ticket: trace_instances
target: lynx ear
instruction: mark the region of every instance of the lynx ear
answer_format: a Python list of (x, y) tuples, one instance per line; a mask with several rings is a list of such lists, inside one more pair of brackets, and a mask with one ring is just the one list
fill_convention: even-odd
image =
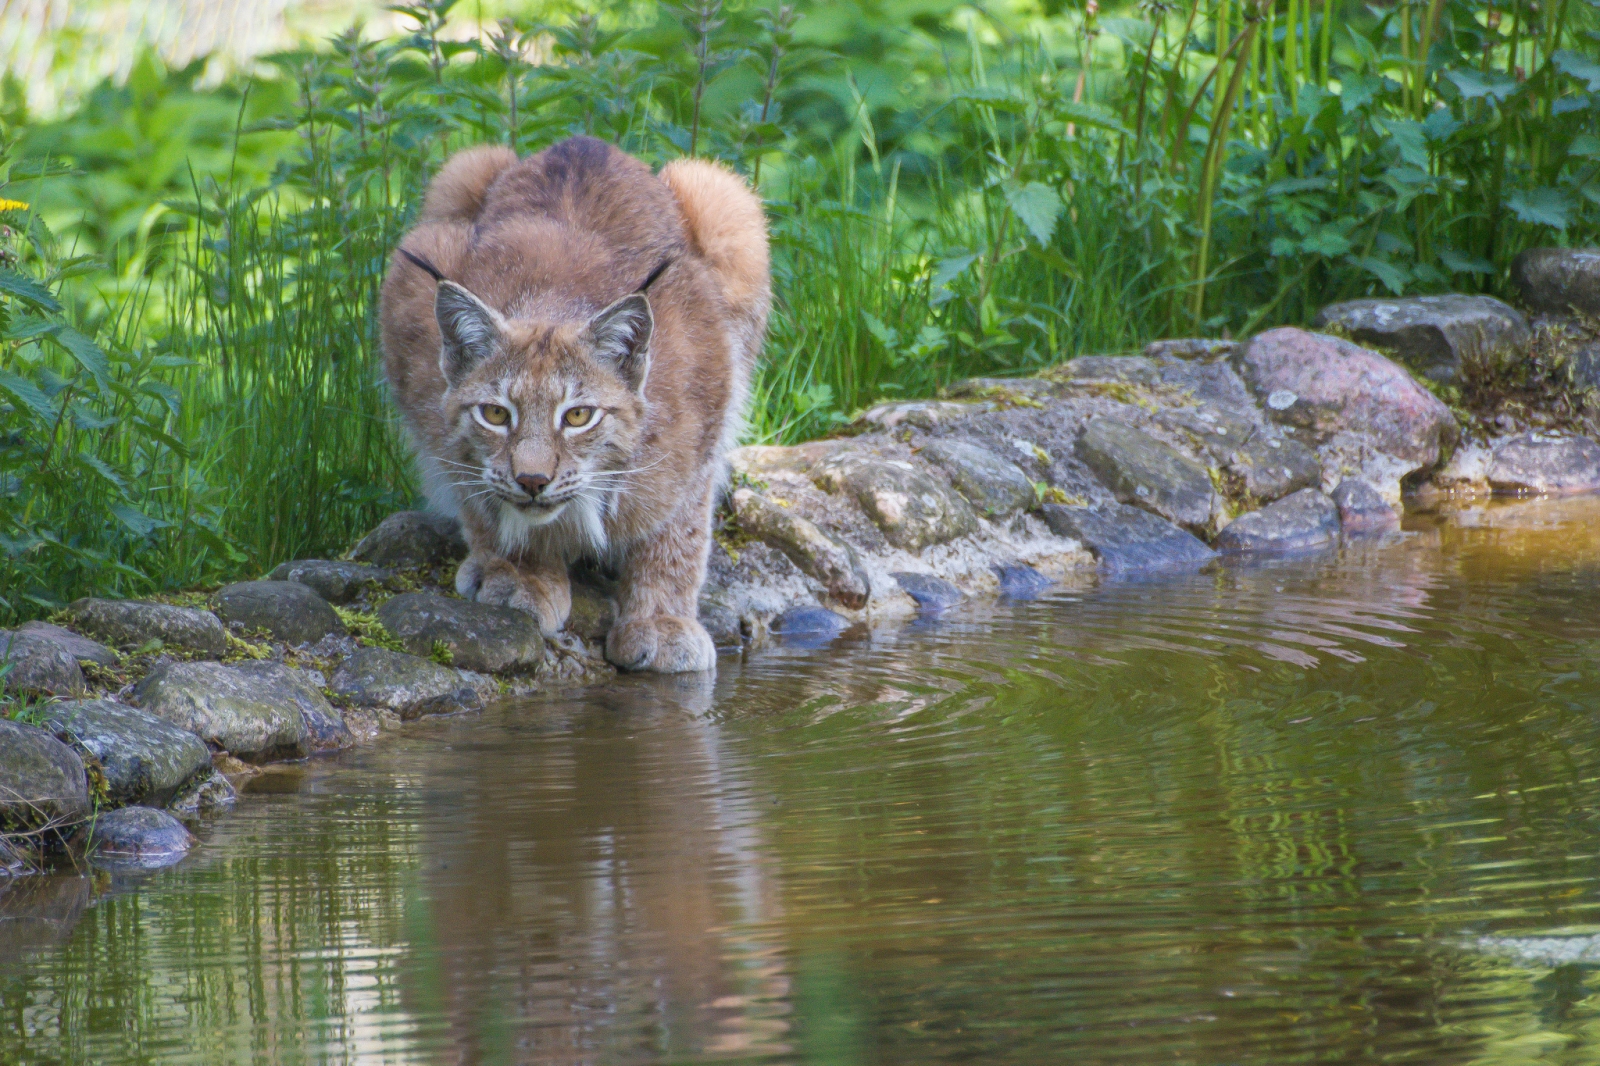
[(447, 383), (453, 387), (476, 365), (491, 354), (503, 331), (504, 321), (500, 315), (465, 288), (453, 282), (441, 281), (437, 290), (435, 312), (441, 339), (440, 365)]
[(649, 368), (649, 343), (653, 329), (653, 316), (648, 300), (641, 293), (634, 293), (617, 301), (595, 315), (586, 326), (587, 338), (594, 347), (596, 358), (619, 374), (635, 393), (642, 392)]

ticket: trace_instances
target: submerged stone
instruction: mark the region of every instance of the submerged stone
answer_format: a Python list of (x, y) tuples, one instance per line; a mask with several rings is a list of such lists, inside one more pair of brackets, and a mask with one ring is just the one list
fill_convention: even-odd
[(208, 743), (243, 758), (258, 762), (273, 757), (297, 757), (309, 753), (312, 739), (298, 700), (297, 685), (276, 674), (207, 662), (178, 662), (159, 665), (134, 688), (131, 701), (149, 713), (196, 735)]
[(813, 470), (812, 478), (824, 492), (850, 496), (882, 531), (893, 546), (914, 552), (931, 545), (940, 544), (978, 531), (978, 517), (962, 497), (907, 461), (886, 459), (863, 452), (841, 452), (820, 461)]
[(1357, 479), (1346, 479), (1337, 486), (1331, 495), (1338, 510), (1341, 531), (1347, 534), (1362, 534), (1387, 532), (1399, 528), (1400, 518), (1376, 488), (1367, 482)]
[(992, 568), (998, 579), (1000, 594), (1013, 599), (1034, 599), (1055, 582), (1034, 568), (1020, 563), (994, 565)]
[(1536, 310), (1570, 315), (1574, 309), (1588, 315), (1600, 317), (1600, 249), (1536, 248), (1523, 251), (1514, 259), (1511, 270), (1511, 279), (1524, 303)]
[(202, 769), (183, 785), (167, 805), (168, 810), (184, 817), (190, 817), (223, 810), (233, 806), (237, 799), (237, 791), (226, 776), (212, 767)]
[(1236, 479), (1244, 497), (1262, 503), (1274, 501), (1302, 489), (1321, 485), (1322, 463), (1312, 450), (1292, 439), (1276, 440), (1257, 436), (1229, 455), (1225, 470)]
[(1099, 508), (1046, 504), (1040, 511), (1050, 530), (1060, 536), (1078, 539), (1097, 558), (1105, 569), (1116, 572), (1179, 569), (1196, 569), (1216, 554), (1194, 535), (1142, 509), (1119, 504)]
[(0, 717), (0, 832), (34, 831), (48, 827), (64, 828), (78, 822), (89, 813), (90, 807), (86, 772), (78, 754), (45, 730)]
[(1304, 489), (1257, 511), (1239, 517), (1218, 535), (1216, 544), (1219, 551), (1230, 552), (1303, 550), (1329, 544), (1337, 539), (1340, 527), (1338, 506), (1328, 496), (1314, 489)]
[(216, 613), (225, 624), (248, 631), (265, 630), (275, 639), (294, 645), (315, 643), (330, 633), (344, 633), (345, 628), (330, 605), (308, 585), (287, 581), (264, 580), (237, 583), (224, 587), (216, 595)]
[(533, 670), (546, 660), (545, 644), (534, 619), (526, 613), (510, 608), (445, 597), (430, 593), (410, 593), (389, 599), (377, 612), (381, 622), (411, 654), (427, 658), (438, 643), (450, 652), (452, 664), (460, 668), (480, 672), (524, 672)]
[(949, 476), (953, 485), (980, 513), (992, 518), (1003, 518), (1036, 504), (1036, 493), (1033, 483), (1016, 464), (981, 446), (954, 439), (937, 439), (928, 443), (917, 453), (919, 458), (940, 468)]
[(1600, 445), (1582, 436), (1549, 436), (1533, 433), (1527, 433), (1502, 442), (1495, 447), (1487, 471), (1488, 482), (1495, 492), (1517, 494), (1543, 494), (1562, 495), (1600, 490)]
[(870, 583), (853, 548), (798, 514), (749, 489), (739, 489), (734, 493), (733, 504), (740, 528), (780, 551), (804, 573), (821, 583), (830, 595), (847, 608), (858, 609), (866, 605), (870, 592)]
[(930, 574), (906, 572), (896, 572), (891, 574), (900, 586), (917, 604), (921, 611), (935, 613), (945, 610), (959, 603), (965, 598), (963, 593), (951, 583)]
[(832, 638), (851, 626), (849, 620), (834, 612), (817, 606), (799, 606), (789, 608), (773, 619), (770, 628), (772, 632), (789, 637), (819, 637)]
[(386, 568), (407, 569), (456, 561), (466, 556), (468, 549), (457, 521), (450, 517), (422, 511), (402, 511), (388, 516), (356, 545), (351, 554), (352, 560)]
[(1216, 494), (1205, 468), (1164, 443), (1139, 430), (1109, 418), (1097, 417), (1087, 423), (1077, 445), (1078, 456), (1122, 503), (1135, 505), (1181, 525), (1202, 529), (1208, 526), (1216, 508)]
[(1381, 346), (1431, 380), (1451, 383), (1460, 381), (1464, 367), (1492, 367), (1520, 361), (1526, 354), (1532, 336), (1527, 321), (1519, 311), (1492, 297), (1452, 294), (1384, 299), (1362, 299), (1325, 306), (1313, 320), (1316, 327), (1341, 326), (1355, 341)]
[(102, 812), (79, 833), (78, 841), (92, 860), (101, 865), (155, 867), (169, 865), (181, 859), (197, 841), (180, 821), (168, 812), (145, 806), (130, 806), (115, 810)]
[(267, 576), (267, 581), (288, 582), (306, 586), (330, 604), (347, 604), (365, 594), (386, 586), (395, 577), (391, 570), (355, 562), (336, 560), (298, 560), (281, 564)]
[(221, 621), (209, 611), (134, 600), (109, 600), (90, 598), (77, 601), (70, 606), (77, 622), (85, 631), (114, 646), (135, 649), (158, 640), (163, 646), (219, 657), (227, 650), (227, 637)]
[(60, 702), (44, 708), (42, 725), (60, 739), (99, 761), (109, 798), (115, 804), (147, 803), (162, 804), (170, 800), (191, 777), (210, 764), (211, 754), (199, 736), (141, 710), (107, 700)]
[(373, 647), (362, 647), (337, 668), (330, 682), (331, 690), (358, 706), (387, 708), (407, 720), (429, 714), (445, 714), (483, 708), (483, 698), (457, 671), (416, 656)]

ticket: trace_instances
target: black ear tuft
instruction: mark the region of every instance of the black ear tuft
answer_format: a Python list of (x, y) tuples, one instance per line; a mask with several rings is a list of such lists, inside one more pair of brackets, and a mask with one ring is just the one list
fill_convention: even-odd
[(612, 367), (636, 393), (642, 391), (649, 367), (648, 348), (653, 329), (653, 317), (648, 300), (641, 293), (633, 293), (617, 301), (595, 315), (586, 326), (588, 337), (594, 348), (596, 358)]
[(435, 311), (441, 338), (441, 369), (449, 385), (454, 386), (478, 363), (490, 355), (501, 335), (503, 321), (500, 315), (465, 288), (453, 282), (441, 281), (437, 292)]

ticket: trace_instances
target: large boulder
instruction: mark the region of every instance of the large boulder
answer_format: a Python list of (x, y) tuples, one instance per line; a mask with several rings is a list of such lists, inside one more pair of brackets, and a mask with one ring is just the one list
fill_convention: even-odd
[(1181, 569), (1193, 570), (1214, 557), (1215, 553), (1192, 534), (1142, 509), (1119, 504), (1099, 508), (1046, 504), (1041, 509), (1041, 514), (1051, 531), (1058, 535), (1078, 540), (1097, 558), (1104, 569), (1118, 573)]
[(436, 644), (449, 650), (452, 663), (459, 668), (482, 672), (527, 672), (545, 662), (545, 643), (532, 616), (512, 608), (478, 603), (429, 593), (412, 593), (395, 597), (381, 606), (377, 616), (392, 635), (412, 654), (424, 657), (431, 655)]
[(1322, 479), (1322, 463), (1314, 451), (1292, 439), (1276, 439), (1257, 435), (1228, 456), (1225, 470), (1234, 480), (1242, 497), (1258, 503), (1268, 503), (1305, 488), (1320, 486)]
[(373, 647), (364, 647), (355, 652), (337, 668), (329, 684), (333, 692), (358, 706), (385, 708), (408, 720), (427, 714), (440, 714), (482, 709), (483, 700), (474, 687), (457, 671), (416, 656)]
[(306, 747), (311, 753), (348, 748), (354, 741), (342, 718), (322, 693), (327, 681), (319, 672), (293, 668), (277, 662), (242, 662), (235, 669), (243, 675), (263, 681), (295, 702), (307, 727)]
[(1575, 309), (1588, 315), (1600, 317), (1600, 249), (1535, 248), (1522, 251), (1512, 263), (1511, 279), (1524, 303), (1536, 310), (1568, 315)]
[(100, 814), (79, 833), (79, 842), (88, 856), (98, 864), (116, 867), (158, 867), (172, 864), (182, 858), (197, 841), (182, 823), (169, 813), (146, 806), (130, 806)]
[(911, 463), (856, 451), (844, 451), (822, 460), (812, 469), (812, 480), (825, 492), (852, 497), (893, 546), (912, 552), (977, 532), (979, 520), (962, 497)]
[(455, 519), (429, 512), (403, 511), (388, 516), (356, 545), (350, 554), (353, 560), (379, 567), (401, 569), (420, 567), (455, 561), (466, 556), (468, 548)]
[(919, 458), (940, 468), (950, 477), (952, 485), (981, 513), (990, 518), (1003, 518), (1032, 507), (1037, 502), (1034, 484), (1016, 464), (981, 446), (954, 439), (936, 439), (926, 444), (918, 453)]
[(1487, 472), (1487, 479), (1492, 490), (1499, 493), (1562, 495), (1600, 490), (1600, 446), (1586, 437), (1565, 435), (1555, 436), (1527, 433), (1501, 442), (1494, 448)]
[(780, 551), (804, 573), (818, 581), (843, 606), (854, 609), (864, 608), (871, 591), (870, 583), (853, 548), (827, 533), (805, 518), (774, 502), (763, 494), (742, 487), (733, 494), (733, 504), (740, 528)]
[(1522, 360), (1527, 354), (1532, 333), (1523, 314), (1494, 297), (1453, 294), (1389, 299), (1361, 299), (1325, 306), (1313, 320), (1316, 327), (1339, 326), (1356, 341), (1380, 346), (1428, 378), (1442, 382), (1460, 382), (1464, 368), (1504, 366)]
[(1458, 427), (1448, 408), (1393, 361), (1345, 340), (1289, 327), (1267, 331), (1253, 338), (1239, 358), (1241, 374), (1275, 421), (1305, 432), (1314, 443), (1324, 443), (1339, 433), (1354, 432), (1369, 440), (1376, 449), (1419, 468), (1434, 466), (1459, 437)]
[(911, 572), (896, 572), (891, 575), (905, 592), (916, 602), (920, 611), (932, 614), (936, 614), (960, 603), (965, 597), (958, 587), (932, 574)]
[(1359, 479), (1344, 479), (1330, 495), (1338, 510), (1340, 530), (1347, 534), (1373, 534), (1387, 532), (1400, 528), (1400, 518), (1396, 511), (1372, 485)]
[(261, 761), (274, 757), (300, 757), (310, 752), (311, 736), (297, 697), (299, 685), (277, 673), (252, 671), (210, 662), (176, 662), (164, 664), (151, 671), (132, 691), (131, 701), (152, 715), (199, 736), (204, 741), (247, 760)]
[(1106, 417), (1091, 418), (1078, 441), (1077, 455), (1122, 503), (1141, 507), (1173, 522), (1194, 529), (1206, 529), (1221, 506), (1206, 469), (1168, 445), (1135, 428)]
[(347, 604), (365, 594), (389, 585), (395, 579), (391, 570), (350, 561), (312, 559), (282, 563), (267, 575), (267, 581), (290, 582), (306, 586), (330, 604)]
[(330, 633), (345, 633), (345, 628), (331, 606), (308, 585), (287, 581), (264, 580), (243, 582), (225, 586), (216, 594), (216, 613), (225, 624), (247, 631), (264, 630), (277, 640), (294, 645), (315, 643)]
[(87, 777), (82, 761), (76, 753), (45, 730), (0, 717), (0, 832), (24, 832), (50, 828), (60, 829), (82, 820), (90, 811)]
[(987, 405), (968, 402), (956, 402), (936, 400), (917, 400), (913, 401), (896, 401), (875, 406), (860, 415), (853, 424), (858, 430), (887, 432), (912, 427), (924, 430), (930, 430), (941, 424), (991, 409)]
[(1303, 550), (1331, 543), (1337, 539), (1340, 530), (1338, 506), (1328, 496), (1314, 489), (1304, 489), (1257, 511), (1241, 516), (1221, 531), (1216, 541), (1217, 550), (1226, 552)]
[(15, 691), (59, 695), (80, 693), (85, 687), (85, 678), (78, 661), (73, 655), (54, 642), (23, 631), (0, 630), (0, 692)]
[(80, 628), (113, 646), (136, 649), (156, 640), (165, 646), (211, 656), (221, 656), (227, 649), (226, 632), (217, 617), (208, 611), (134, 600), (109, 600), (90, 598), (74, 602), (70, 608)]
[(138, 709), (108, 700), (57, 702), (42, 709), (42, 725), (61, 740), (99, 761), (110, 801), (117, 805), (137, 803), (163, 804), (170, 800), (193, 775), (210, 765), (210, 751), (197, 735)]
[(81, 663), (86, 662), (108, 667), (117, 665), (121, 658), (116, 652), (102, 644), (56, 625), (36, 620), (23, 623), (16, 632), (32, 639), (53, 644), (71, 655), (73, 659)]

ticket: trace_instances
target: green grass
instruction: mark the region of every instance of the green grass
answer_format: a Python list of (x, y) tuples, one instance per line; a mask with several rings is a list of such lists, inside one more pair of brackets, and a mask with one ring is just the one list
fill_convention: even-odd
[(870, 401), (926, 395), (961, 375), (1026, 373), (1081, 352), (1124, 351), (1160, 335), (1236, 333), (1308, 318), (1322, 302), (1372, 293), (1503, 290), (1510, 258), (1529, 244), (1594, 243), (1600, 234), (1600, 19), (1588, 4), (1499, 7), (1463, 0), (1374, 8), (1328, 0), (1228, 0), (983, 16), (953, 3), (812, 4), (764, 13), (745, 7), (628, 8), (536, 24), (502, 23), (465, 42), (447, 32), (450, 3), (432, 0), (408, 9), (415, 33), (382, 42), (347, 33), (319, 50), (274, 57), (279, 77), (201, 89), (195, 76), (139, 63), (127, 86), (97, 90), (94, 108), (41, 123), (21, 110), (14, 84), (0, 95), (0, 196), (30, 204), (0, 215), (0, 623), (40, 613), (85, 592), (126, 595), (215, 583), (299, 556), (336, 553), (416, 490), (378, 372), (374, 300), (387, 253), (407, 226), (428, 176), (455, 147), (496, 140), (528, 153), (578, 131), (603, 137), (657, 165), (694, 149), (757, 177), (771, 213), (777, 303), (749, 427), (751, 440), (791, 441), (824, 432)]

